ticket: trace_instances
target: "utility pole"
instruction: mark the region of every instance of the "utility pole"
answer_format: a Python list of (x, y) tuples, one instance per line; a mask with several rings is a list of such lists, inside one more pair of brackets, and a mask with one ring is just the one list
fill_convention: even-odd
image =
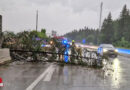
[(36, 32), (38, 29), (38, 9), (36, 12)]
[(99, 31), (101, 31), (102, 23), (102, 12), (103, 2), (101, 2), (100, 8), (100, 12), (99, 25)]
[(1, 49), (2, 41), (2, 15), (0, 15), (0, 47)]
[(103, 2), (101, 2), (100, 7), (100, 11), (99, 24), (99, 29), (97, 33), (97, 40), (96, 44), (98, 45), (100, 41), (99, 42), (99, 37), (102, 25), (102, 14)]

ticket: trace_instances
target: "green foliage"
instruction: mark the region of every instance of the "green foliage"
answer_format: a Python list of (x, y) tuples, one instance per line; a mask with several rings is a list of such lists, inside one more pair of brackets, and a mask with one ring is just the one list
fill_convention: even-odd
[(125, 39), (123, 36), (120, 41), (118, 41), (115, 45), (119, 47), (123, 47), (128, 48), (130, 47), (130, 42), (129, 42), (126, 40)]
[(42, 38), (46, 38), (47, 37), (46, 34), (46, 30), (45, 29), (41, 29), (41, 32), (38, 32), (38, 37)]
[(113, 23), (111, 16), (111, 14), (110, 12), (107, 18), (107, 19), (104, 20), (101, 32), (101, 43), (112, 43), (114, 40), (114, 32), (113, 34), (114, 30)]
[(46, 29), (41, 29), (40, 33), (39, 31), (34, 30), (30, 32), (31, 34), (31, 35), (41, 38), (47, 38), (46, 33)]
[(3, 34), (4, 39), (5, 38), (12, 37), (16, 37), (15, 33), (10, 31), (4, 31)]
[(98, 30), (86, 28), (87, 27), (84, 28), (79, 30), (75, 30), (64, 35), (64, 36), (69, 38), (71, 40), (76, 40), (74, 41), (82, 43), (82, 40), (86, 39), (86, 43), (89, 44), (87, 43), (92, 43), (96, 44), (97, 43), (97, 39), (98, 35), (97, 37), (98, 31)]
[(129, 23), (130, 25), (130, 19), (129, 10), (128, 10), (126, 5), (124, 6), (119, 19), (118, 24), (119, 24), (118, 31), (118, 40), (122, 40), (121, 39), (123, 36), (126, 40), (130, 41), (130, 28)]
[[(45, 29), (41, 29), (41, 31), (39, 32), (35, 30), (28, 32), (30, 31), (26, 31), (20, 32), (16, 34), (15, 34), (12, 32), (4, 32), (3, 36), (4, 34), (4, 37), (5, 40), (3, 41), (11, 42), (13, 41), (14, 44), (10, 46), (12, 46), (16, 49), (20, 49), (33, 50), (40, 50), (41, 49), (41, 45), (46, 38), (47, 40), (46, 31)], [(36, 38), (40, 38), (40, 40), (36, 40)]]
[(86, 39), (87, 42), (94, 42), (95, 36), (93, 35), (88, 35), (88, 37)]

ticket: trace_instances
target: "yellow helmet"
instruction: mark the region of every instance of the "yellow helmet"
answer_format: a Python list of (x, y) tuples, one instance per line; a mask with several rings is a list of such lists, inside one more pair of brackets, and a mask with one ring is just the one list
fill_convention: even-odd
[(75, 42), (75, 40), (72, 40), (72, 42)]

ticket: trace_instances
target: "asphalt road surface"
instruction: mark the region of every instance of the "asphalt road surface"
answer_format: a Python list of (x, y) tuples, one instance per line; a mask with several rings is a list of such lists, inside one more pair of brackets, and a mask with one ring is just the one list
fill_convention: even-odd
[(113, 64), (108, 66), (106, 69), (105, 67), (102, 69), (94, 69), (81, 66), (71, 65), (66, 65), (54, 63), (48, 63), (40, 62), (36, 63), (24, 62), (15, 62), (11, 63), (8, 65), (4, 66), (0, 66), (0, 77), (2, 77), (4, 85), (4, 87), (0, 87), (0, 90), (130, 90), (130, 59), (127, 57), (121, 56), (117, 56), (119, 57), (115, 59)]

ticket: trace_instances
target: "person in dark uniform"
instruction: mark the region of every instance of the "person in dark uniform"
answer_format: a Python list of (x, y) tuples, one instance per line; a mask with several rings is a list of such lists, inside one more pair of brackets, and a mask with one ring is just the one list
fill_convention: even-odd
[(74, 63), (74, 61), (76, 58), (75, 59), (76, 51), (76, 47), (75, 42), (76, 41), (72, 40), (71, 51), (71, 55), (72, 55), (70, 59), (71, 59), (71, 63)]

